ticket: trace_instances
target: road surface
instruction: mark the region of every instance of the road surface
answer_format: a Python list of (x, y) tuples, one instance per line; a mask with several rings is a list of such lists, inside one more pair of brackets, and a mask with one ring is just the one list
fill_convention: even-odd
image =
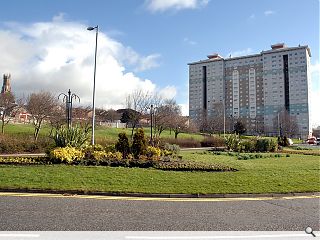
[(319, 208), (319, 196), (297, 197), (292, 197), (277, 199), (266, 198), (248, 199), (158, 199), (118, 197), (88, 196), (69, 196), (42, 194), (30, 194), (0, 193), (0, 231), (240, 231), (303, 231), (308, 226), (312, 227), (315, 231), (319, 231)]

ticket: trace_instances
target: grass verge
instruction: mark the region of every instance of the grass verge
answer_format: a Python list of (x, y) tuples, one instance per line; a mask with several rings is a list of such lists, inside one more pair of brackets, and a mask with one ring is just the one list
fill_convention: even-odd
[(4, 165), (0, 166), (0, 188), (70, 190), (135, 193), (189, 193), (193, 194), (228, 193), (276, 193), (320, 191), (320, 160), (318, 156), (294, 155), (289, 157), (242, 160), (236, 160), (235, 156), (216, 155), (209, 153), (204, 154), (200, 152), (185, 152), (181, 154), (184, 159), (195, 161), (223, 164), (240, 170), (236, 172), (170, 172), (152, 169), (99, 167), (71, 166), (62, 165), (40, 166), (18, 166)]

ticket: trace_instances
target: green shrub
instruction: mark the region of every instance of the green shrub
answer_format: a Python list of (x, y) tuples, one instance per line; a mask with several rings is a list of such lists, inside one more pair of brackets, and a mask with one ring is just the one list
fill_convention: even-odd
[(244, 140), (240, 142), (239, 150), (242, 152), (255, 152), (256, 150), (256, 141), (258, 140), (254, 139), (247, 139), (249, 140)]
[(74, 147), (78, 148), (85, 144), (88, 141), (89, 137), (89, 132), (87, 128), (81, 128), (81, 127), (77, 125), (69, 128), (66, 126), (62, 126), (59, 128), (54, 130), (51, 136), (54, 140), (57, 147), (65, 147), (69, 146), (70, 147)]
[(225, 143), (228, 149), (228, 150), (237, 151), (239, 150), (240, 144), (240, 140), (239, 135), (235, 134), (230, 134), (232, 135), (227, 136), (225, 140)]
[(133, 135), (132, 152), (135, 158), (139, 158), (140, 155), (145, 155), (147, 146), (146, 141), (146, 140), (143, 129), (139, 128), (141, 129), (136, 130), (138, 131)]
[(119, 133), (118, 137), (118, 141), (115, 145), (116, 152), (117, 151), (122, 153), (122, 158), (125, 159), (130, 152), (130, 147), (128, 138), (126, 134), (127, 133)]
[(161, 149), (160, 149), (156, 147), (148, 146), (146, 150), (146, 155), (148, 159), (155, 160), (159, 160), (162, 153), (161, 154)]
[(1, 157), (0, 160), (0, 164), (17, 165), (34, 165), (47, 164), (51, 164), (51, 162), (49, 158), (47, 157)]
[(105, 150), (107, 152), (116, 152), (117, 151), (114, 144), (108, 144), (110, 145), (106, 145)]
[(180, 149), (179, 145), (166, 143), (165, 144), (163, 148), (165, 150), (169, 152), (170, 153), (166, 155), (178, 155), (180, 151)]
[(160, 161), (158, 162), (153, 166), (157, 169), (169, 171), (203, 171), (210, 172), (233, 171), (237, 171), (237, 170), (231, 167), (223, 165), (217, 164), (211, 164), (198, 162), (186, 161), (177, 160), (174, 160), (170, 161)]
[(285, 136), (281, 137), (279, 136), (277, 140), (279, 146), (286, 147), (290, 145), (287, 137)]
[(82, 151), (73, 147), (65, 147), (63, 148), (59, 147), (54, 149), (50, 152), (50, 157), (54, 162), (55, 163), (63, 163), (72, 164), (76, 162), (74, 161), (79, 161), (83, 159), (85, 155)]
[(277, 150), (277, 144), (274, 140), (270, 139), (257, 139), (256, 146), (256, 148), (255, 146), (257, 152), (273, 152)]

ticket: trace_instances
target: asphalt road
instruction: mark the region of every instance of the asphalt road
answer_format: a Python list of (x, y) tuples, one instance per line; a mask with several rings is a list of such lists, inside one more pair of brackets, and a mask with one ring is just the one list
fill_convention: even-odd
[(282, 199), (270, 200), (258, 200), (252, 201), (235, 199), (230, 201), (224, 199), (192, 200), (166, 201), (159, 199), (149, 200), (118, 198), (114, 200), (110, 197), (106, 199), (88, 199), (68, 197), (34, 197), (0, 196), (0, 231), (240, 231), (302, 231), (308, 226), (312, 227), (315, 231), (319, 231), (320, 226), (319, 203), (320, 198), (296, 199), (286, 200)]

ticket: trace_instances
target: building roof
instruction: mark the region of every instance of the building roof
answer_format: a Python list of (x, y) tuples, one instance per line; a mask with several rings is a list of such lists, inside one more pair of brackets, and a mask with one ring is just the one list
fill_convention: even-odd
[(224, 60), (225, 61), (241, 59), (245, 58), (249, 58), (253, 57), (262, 56), (263, 54), (276, 53), (274, 52), (290, 51), (300, 49), (306, 49), (308, 52), (310, 58), (311, 56), (311, 51), (308, 45), (300, 46), (300, 45), (297, 47), (288, 47), (283, 43), (280, 43), (272, 45), (271, 46), (272, 49), (264, 51), (261, 51), (261, 52), (257, 54), (245, 55), (246, 56), (231, 57), (231, 54), (229, 58), (224, 58), (222, 57), (218, 54), (217, 53), (208, 55), (208, 59), (202, 60), (195, 62), (188, 63), (188, 65), (192, 65), (204, 63), (207, 63), (215, 61), (220, 61)]

